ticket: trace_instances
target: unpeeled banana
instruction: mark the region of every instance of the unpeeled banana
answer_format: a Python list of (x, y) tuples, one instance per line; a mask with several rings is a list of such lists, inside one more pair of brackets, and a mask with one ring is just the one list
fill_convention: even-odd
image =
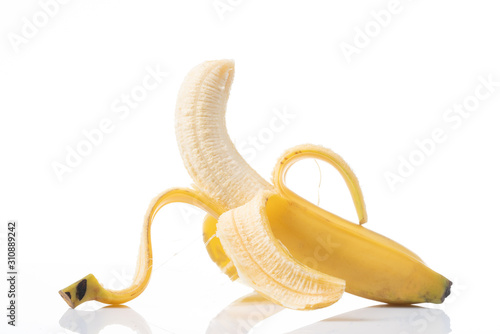
[[(344, 160), (329, 149), (314, 145), (301, 145), (287, 150), (277, 162), (270, 184), (254, 171), (236, 150), (227, 133), (225, 125), (225, 111), (234, 74), (234, 62), (229, 60), (207, 61), (191, 70), (181, 87), (177, 100), (175, 128), (179, 149), (186, 168), (194, 181), (193, 189), (181, 188), (170, 189), (153, 199), (145, 218), (136, 273), (130, 287), (117, 291), (105, 289), (91, 274), (58, 292), (72, 308), (90, 299), (110, 304), (122, 304), (138, 296), (147, 287), (152, 269), (151, 225), (155, 215), (163, 205), (175, 202), (189, 203), (203, 209), (208, 213), (203, 224), (203, 234), (207, 250), (213, 261), (233, 280), (237, 279), (279, 305), (294, 309), (313, 309), (328, 306), (340, 299), (344, 291), (363, 297), (388, 303), (407, 304), (427, 302), (440, 303), (450, 294), (451, 282), (425, 265), (417, 255), (399, 244), (360, 225), (367, 221), (365, 204), (357, 178)], [(305, 158), (320, 159), (330, 164), (340, 172), (350, 191), (359, 219), (359, 224), (352, 223), (320, 208), (302, 198), (286, 187), (284, 180), (288, 170), (295, 162)]]

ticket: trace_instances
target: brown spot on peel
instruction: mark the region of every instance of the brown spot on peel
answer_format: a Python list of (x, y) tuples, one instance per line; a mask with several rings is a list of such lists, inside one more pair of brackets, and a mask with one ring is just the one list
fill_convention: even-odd
[(69, 297), (67, 298), (71, 299), (71, 293), (69, 292), (65, 292), (65, 294)]
[(77, 296), (78, 300), (82, 300), (82, 299), (85, 295), (87, 288), (87, 281), (88, 280), (84, 279), (77, 285), (76, 290), (76, 298)]

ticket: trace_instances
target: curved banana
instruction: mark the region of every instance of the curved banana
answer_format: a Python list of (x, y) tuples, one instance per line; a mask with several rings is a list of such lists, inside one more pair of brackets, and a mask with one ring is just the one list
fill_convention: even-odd
[[(138, 296), (146, 287), (152, 271), (152, 255), (150, 229), (156, 212), (164, 205), (174, 202), (190, 203), (203, 209), (208, 213), (203, 224), (203, 236), (210, 258), (233, 280), (238, 280), (250, 286), (267, 298), (285, 307), (296, 309), (313, 309), (332, 304), (339, 299), (344, 291), (382, 302), (403, 304), (427, 302), (440, 303), (450, 294), (451, 282), (426, 266), (417, 255), (399, 244), (360, 225), (367, 221), (365, 204), (357, 178), (344, 160), (331, 150), (316, 145), (301, 145), (287, 150), (279, 160), (273, 172), (273, 185), (267, 182), (250, 167), (236, 150), (227, 133), (225, 125), (225, 111), (234, 74), (234, 62), (226, 60), (204, 62), (189, 72), (181, 88), (178, 96), (175, 127), (179, 149), (186, 168), (194, 181), (194, 189), (171, 189), (153, 200), (145, 219), (136, 274), (132, 285), (127, 289), (116, 291), (105, 289), (91, 274), (59, 292), (71, 308), (90, 299), (112, 304), (124, 303)], [(287, 188), (284, 181), (288, 170), (297, 161), (305, 158), (320, 159), (330, 164), (340, 172), (350, 191), (359, 219), (359, 224), (355, 224), (322, 209), (304, 199)]]

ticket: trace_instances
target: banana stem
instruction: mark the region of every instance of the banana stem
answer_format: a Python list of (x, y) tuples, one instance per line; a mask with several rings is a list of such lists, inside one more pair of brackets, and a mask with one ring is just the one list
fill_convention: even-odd
[(94, 300), (108, 304), (121, 304), (130, 301), (142, 293), (148, 284), (151, 276), (153, 261), (151, 238), (151, 225), (158, 211), (167, 204), (180, 202), (193, 205), (202, 209), (217, 219), (223, 212), (221, 208), (211, 200), (199, 191), (183, 188), (175, 188), (166, 191), (153, 199), (146, 213), (141, 237), (141, 241), (138, 261), (134, 278), (131, 286), (122, 290), (110, 290), (103, 287), (92, 274), (88, 275), (64, 289), (58, 292), (72, 309), (88, 300)]

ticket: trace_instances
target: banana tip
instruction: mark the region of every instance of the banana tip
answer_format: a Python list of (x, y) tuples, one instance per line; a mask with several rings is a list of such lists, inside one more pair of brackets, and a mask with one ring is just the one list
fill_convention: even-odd
[(218, 60), (213, 60), (205, 62), (199, 65), (205, 66), (207, 65), (213, 68), (216, 67), (218, 67), (224, 70), (225, 71), (229, 71), (233, 70), (235, 65), (235, 61), (232, 59), (222, 59)]
[(441, 302), (445, 302), (443, 301), (450, 295), (451, 291), (452, 281), (448, 281), (446, 288), (442, 296), (441, 301)]

